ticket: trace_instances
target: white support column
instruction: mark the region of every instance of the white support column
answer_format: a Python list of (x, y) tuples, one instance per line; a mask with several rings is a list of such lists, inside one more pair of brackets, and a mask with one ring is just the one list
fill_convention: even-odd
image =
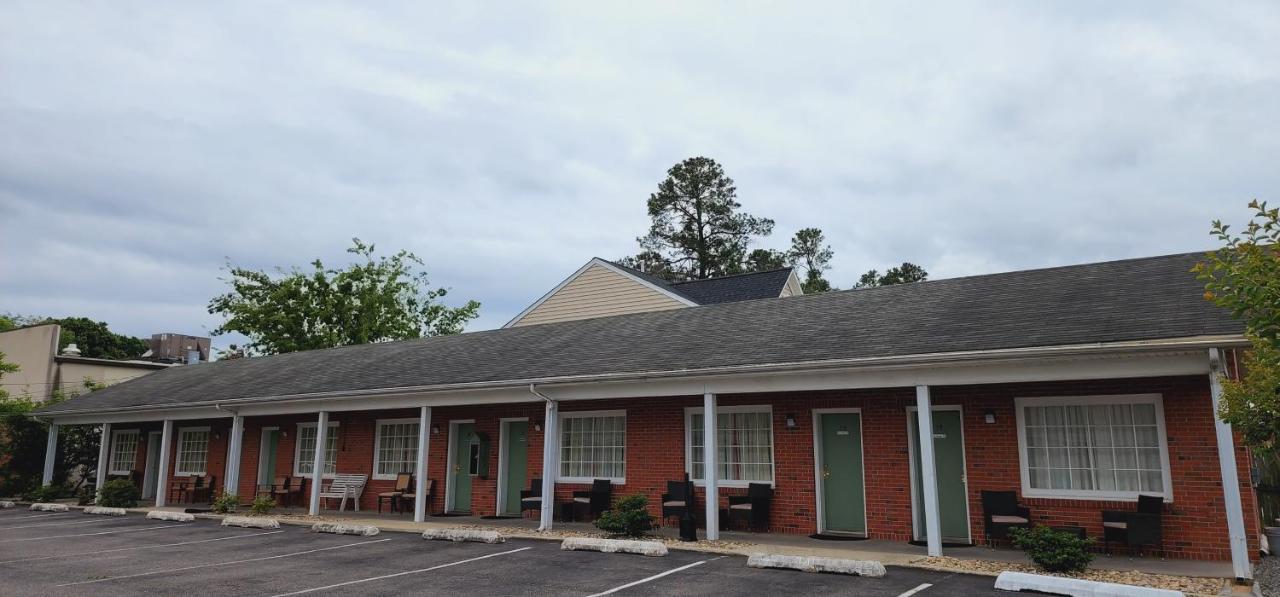
[(59, 425), (50, 423), (47, 437), (47, 443), (42, 480), (42, 485), (48, 485), (52, 483), (54, 470), (54, 466), (57, 455), (57, 445)]
[(158, 462), (158, 468), (155, 507), (165, 507), (168, 493), (170, 452), (172, 446), (173, 426), (173, 420), (164, 420), (163, 424), (160, 451)]
[(309, 514), (315, 516), (319, 514), (320, 506), (320, 493), (324, 470), (326, 465), (325, 460), (327, 443), (328, 411), (320, 411), (318, 415), (316, 441), (316, 448), (314, 453)]
[(112, 434), (112, 427), (111, 423), (104, 423), (101, 427), (101, 437), (97, 468), (95, 480), (95, 489), (99, 493), (104, 485), (109, 468), (109, 459), (111, 454)]
[(934, 448), (931, 403), (929, 386), (919, 384), (916, 388), (917, 398), (918, 426), (920, 440), (918, 447), (921, 463), (920, 477), (924, 503), (924, 514), (927, 539), (927, 552), (929, 556), (942, 556), (942, 547)]
[(231, 429), (228, 440), (227, 460), (225, 469), (224, 484), (224, 493), (228, 494), (239, 495), (239, 477), (240, 473), (244, 426), (244, 417), (238, 414), (233, 416)]
[(718, 465), (716, 461), (717, 449), (717, 433), (718, 421), (717, 398), (714, 393), (705, 393), (703, 418), (704, 426), (704, 466), (706, 538), (713, 541), (719, 539), (719, 526)]
[(1239, 580), (1252, 579), (1252, 568), (1249, 560), (1248, 547), (1235, 453), (1235, 445), (1232, 427), (1218, 416), (1222, 391), (1220, 380), (1223, 374), (1222, 355), (1217, 348), (1209, 348), (1210, 370), (1209, 376), (1212, 404), (1215, 415), (1215, 428), (1224, 497), (1234, 576)]
[(546, 409), (543, 427), (544, 434), (542, 494), (539, 529), (544, 531), (553, 529), (555, 480), (559, 470), (558, 419), (558, 403), (549, 399), (546, 403)]
[(417, 441), (417, 459), (415, 464), (414, 515), (414, 521), (420, 523), (425, 521), (427, 496), (426, 491), (426, 484), (428, 473), (428, 453), (432, 408), (425, 406), (420, 408), (419, 425), (419, 431)]

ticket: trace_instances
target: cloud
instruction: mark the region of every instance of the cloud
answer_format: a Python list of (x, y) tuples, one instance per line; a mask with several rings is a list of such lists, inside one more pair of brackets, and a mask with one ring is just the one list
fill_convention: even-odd
[(550, 4), (484, 9), (469, 4), (359, 3), (168, 5), (116, 3), (68, 8), (37, 1), (8, 7), (0, 35), (0, 311), (94, 317), (135, 335), (163, 331), (203, 333), (218, 323), (204, 311), (225, 260), (253, 267), (341, 261), (353, 235), (389, 250), (408, 248), (426, 259), (433, 282), (485, 304), (473, 330), (500, 325), (591, 257), (627, 255), (646, 226), (643, 202), (670, 165), (689, 155), (712, 155), (736, 178), (744, 209), (778, 220), (767, 246), (784, 247), (794, 229), (823, 227), (836, 252), (832, 282), (848, 287), (862, 271), (911, 260), (939, 277), (1204, 249), (1209, 220), (1245, 218), (1243, 203), (1277, 189), (1280, 76), (1280, 9), (1264, 2), (1223, 5), (1075, 3), (1064, 5), (977, 3), (865, 5), (806, 3)]

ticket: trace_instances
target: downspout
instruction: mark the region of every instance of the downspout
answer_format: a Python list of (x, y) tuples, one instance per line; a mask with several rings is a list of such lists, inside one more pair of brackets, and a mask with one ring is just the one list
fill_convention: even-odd
[(539, 531), (548, 531), (552, 529), (554, 501), (555, 479), (559, 467), (558, 462), (558, 445), (557, 440), (558, 430), (558, 402), (538, 391), (535, 383), (530, 383), (529, 388), (530, 393), (546, 402), (546, 408), (543, 426), (543, 472), (541, 494)]

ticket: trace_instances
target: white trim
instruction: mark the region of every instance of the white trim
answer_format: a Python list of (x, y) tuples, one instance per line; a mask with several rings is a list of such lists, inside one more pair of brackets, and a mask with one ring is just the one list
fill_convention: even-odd
[[(510, 465), (507, 461), (506, 447), (509, 440), (508, 434), (509, 423), (516, 422), (529, 422), (529, 417), (507, 417), (499, 419), (498, 472), (496, 487), (496, 494), (495, 512), (498, 516), (512, 514), (503, 511), (508, 469)], [(527, 444), (526, 446), (526, 458), (527, 456)]]
[[(475, 424), (475, 418), (470, 419), (451, 419), (448, 424), (447, 449), (447, 454), (445, 476), (446, 489), (445, 493), (444, 512), (457, 512), (455, 501), (454, 467), (461, 464), (454, 461), (456, 454), (455, 445), (458, 437), (457, 427), (462, 424)], [(466, 512), (471, 510), (469, 504)], [(472, 487), (474, 488), (474, 481)]]
[(594, 265), (599, 265), (614, 273), (621, 275), (665, 296), (677, 301), (686, 306), (699, 306), (696, 302), (656, 285), (625, 270), (605, 260), (595, 257), (566, 278), (505, 324), (501, 328), (512, 327), (530, 313), (588, 270)]
[[(294, 441), (293, 476), (310, 478), (314, 472), (302, 473), (299, 468), (301, 453), (301, 430), (305, 428), (317, 428), (317, 422), (299, 422), (296, 426), (296, 433)], [(330, 479), (335, 477), (336, 473), (336, 463), (337, 449), (335, 449), (335, 473), (322, 473), (322, 478)], [(327, 421), (327, 429), (332, 430), (339, 427), (339, 422), (335, 421)], [(339, 437), (331, 432), (326, 434), (326, 444), (331, 437), (337, 443)], [(323, 448), (317, 443), (317, 451)], [(328, 460), (326, 459), (326, 468), (328, 468)]]
[(1167, 430), (1163, 408), (1163, 396), (1158, 393), (1128, 394), (1073, 396), (1015, 397), (1015, 409), (1022, 496), (1030, 498), (1047, 498), (1102, 501), (1125, 501), (1136, 502), (1139, 494), (1155, 495), (1156, 492), (1144, 491), (1063, 490), (1045, 489), (1034, 489), (1030, 487), (1026, 436), (1024, 422), (1024, 406), (1090, 405), (1101, 404), (1152, 404), (1155, 408), (1164, 490), (1160, 493), (1166, 502), (1173, 502), (1173, 494), (1167, 438)]
[[(260, 428), (260, 439), (258, 447), (258, 460), (255, 472), (257, 485), (270, 485), (274, 479), (268, 477), (263, 484), (263, 474), (265, 470), (267, 452), (265, 448), (269, 440), (270, 433), (274, 431), (280, 431), (280, 426), (269, 426)], [(277, 444), (277, 458), (279, 457)]]
[[(792, 267), (790, 270), (787, 280), (783, 287), (783, 291), (788, 287), (792, 288), (792, 294), (789, 296), (803, 296), (804, 294), (803, 286), (796, 272), (796, 268)], [(779, 292), (779, 297), (783, 297), (782, 289)]]
[[(921, 518), (918, 506), (923, 506), (916, 503), (916, 488), (919, 481), (914, 464), (916, 447), (915, 438), (911, 433), (915, 418), (911, 414), (918, 411), (918, 407), (914, 405), (907, 407), (908, 439), (909, 446), (908, 461), (910, 472), (913, 527), (913, 540), (919, 540), (924, 534), (920, 532)], [(969, 500), (969, 489), (967, 479), (967, 447), (965, 435), (965, 422), (963, 409), (961, 405), (931, 405), (930, 411), (956, 411), (960, 413), (960, 423), (962, 455), (962, 478), (964, 482), (964, 500), (966, 511), (965, 517), (966, 523), (967, 541), (972, 543), (972, 524)]]
[(1237, 579), (1252, 579), (1252, 568), (1248, 554), (1248, 540), (1241, 499), (1235, 452), (1235, 441), (1231, 425), (1218, 416), (1222, 392), (1220, 376), (1226, 376), (1222, 369), (1222, 361), (1220, 349), (1210, 348), (1207, 355), (1211, 366), (1210, 381), (1211, 404), (1215, 415), (1215, 432), (1219, 464), (1221, 475), (1224, 501), (1227, 517), (1233, 572)]
[[(752, 483), (767, 483), (772, 487), (776, 487), (776, 442), (772, 404), (757, 404), (759, 405), (717, 406), (717, 415), (728, 413), (758, 413), (763, 412), (769, 414), (770, 464), (770, 479), (766, 481), (754, 480), (729, 480), (718, 478), (715, 485), (724, 488), (746, 488)], [(686, 407), (684, 411), (685, 439), (685, 472), (690, 475), (690, 480), (698, 487), (705, 487), (706, 479), (697, 479), (693, 477), (692, 456), (692, 415), (703, 413), (704, 407)]]
[[(190, 427), (181, 427), (177, 429), (174, 459), (174, 471), (173, 476), (178, 477), (186, 477), (203, 475), (207, 475), (209, 452), (209, 445), (212, 438), (211, 426), (192, 426)], [(184, 441), (184, 435), (189, 432), (200, 432), (202, 431), (206, 433), (205, 442), (205, 465), (204, 470), (197, 471), (193, 470), (188, 471), (180, 469), (182, 462), (182, 448)]]
[[(398, 473), (386, 474), (378, 474), (378, 468), (383, 425), (408, 424), (419, 424), (421, 420), (417, 417), (405, 418), (379, 419), (375, 420), (375, 440), (373, 448), (371, 480), (395, 480)], [(414, 440), (415, 450), (417, 443), (417, 439), (415, 436)], [(424, 431), (419, 428), (418, 433), (420, 434)]]
[[(816, 528), (818, 533), (828, 532), (825, 526), (824, 486), (825, 480), (821, 473), (825, 461), (826, 455), (822, 449), (821, 422), (821, 416), (827, 414), (857, 414), (859, 423), (859, 450), (861, 463), (862, 481), (864, 531), (862, 536), (869, 536), (866, 484), (865, 455), (865, 442), (862, 409), (857, 406), (847, 408), (825, 408), (811, 409), (813, 438), (815, 491), (816, 505)], [(837, 532), (842, 534), (846, 532)]]
[[(596, 479), (608, 479), (613, 485), (622, 485), (626, 483), (625, 474), (628, 453), (627, 446), (627, 409), (614, 409), (612, 410), (577, 411), (558, 412), (557, 436), (555, 439), (557, 447), (557, 456), (556, 483), (579, 484), (591, 484)], [(560, 474), (564, 462), (563, 455), (564, 451), (563, 440), (563, 423), (565, 419), (576, 418), (595, 418), (598, 417), (622, 417), (624, 438), (623, 445), (623, 461), (624, 477), (580, 477), (564, 476)]]
[(125, 435), (136, 435), (135, 441), (133, 458), (131, 464), (136, 464), (136, 453), (137, 443), (141, 438), (140, 429), (134, 428), (132, 429), (112, 429), (110, 438), (111, 448), (108, 459), (108, 475), (128, 475), (132, 473), (132, 468), (123, 470), (114, 468), (116, 452), (120, 436)]

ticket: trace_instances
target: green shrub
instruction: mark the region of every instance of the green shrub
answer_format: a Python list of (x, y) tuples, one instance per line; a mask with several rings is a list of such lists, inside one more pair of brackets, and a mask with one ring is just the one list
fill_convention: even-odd
[(267, 514), (270, 510), (276, 506), (275, 500), (269, 496), (259, 496), (254, 499), (251, 506), (251, 510), (254, 514), (263, 515)]
[(66, 488), (60, 484), (48, 484), (28, 490), (25, 496), (29, 501), (40, 503), (52, 502), (62, 497), (66, 493)]
[(99, 493), (97, 502), (99, 506), (127, 508), (136, 507), (140, 496), (140, 491), (130, 480), (121, 478), (110, 480), (104, 483)]
[(596, 527), (612, 535), (622, 535), (634, 537), (640, 536), (652, 528), (653, 518), (647, 511), (647, 497), (642, 494), (636, 494), (624, 497), (617, 502), (612, 509), (602, 513), (594, 523)]
[(211, 507), (215, 513), (224, 514), (235, 511), (239, 504), (238, 495), (223, 492), (212, 502)]
[(1053, 530), (1046, 526), (1041, 525), (1028, 529), (1015, 528), (1009, 530), (1014, 547), (1024, 551), (1037, 566), (1048, 572), (1080, 572), (1086, 569), (1095, 556), (1090, 550), (1096, 541), (1091, 538), (1083, 539), (1073, 533)]
[(96, 498), (96, 492), (88, 485), (83, 485), (74, 493), (77, 500), (77, 505), (84, 506), (93, 505)]

